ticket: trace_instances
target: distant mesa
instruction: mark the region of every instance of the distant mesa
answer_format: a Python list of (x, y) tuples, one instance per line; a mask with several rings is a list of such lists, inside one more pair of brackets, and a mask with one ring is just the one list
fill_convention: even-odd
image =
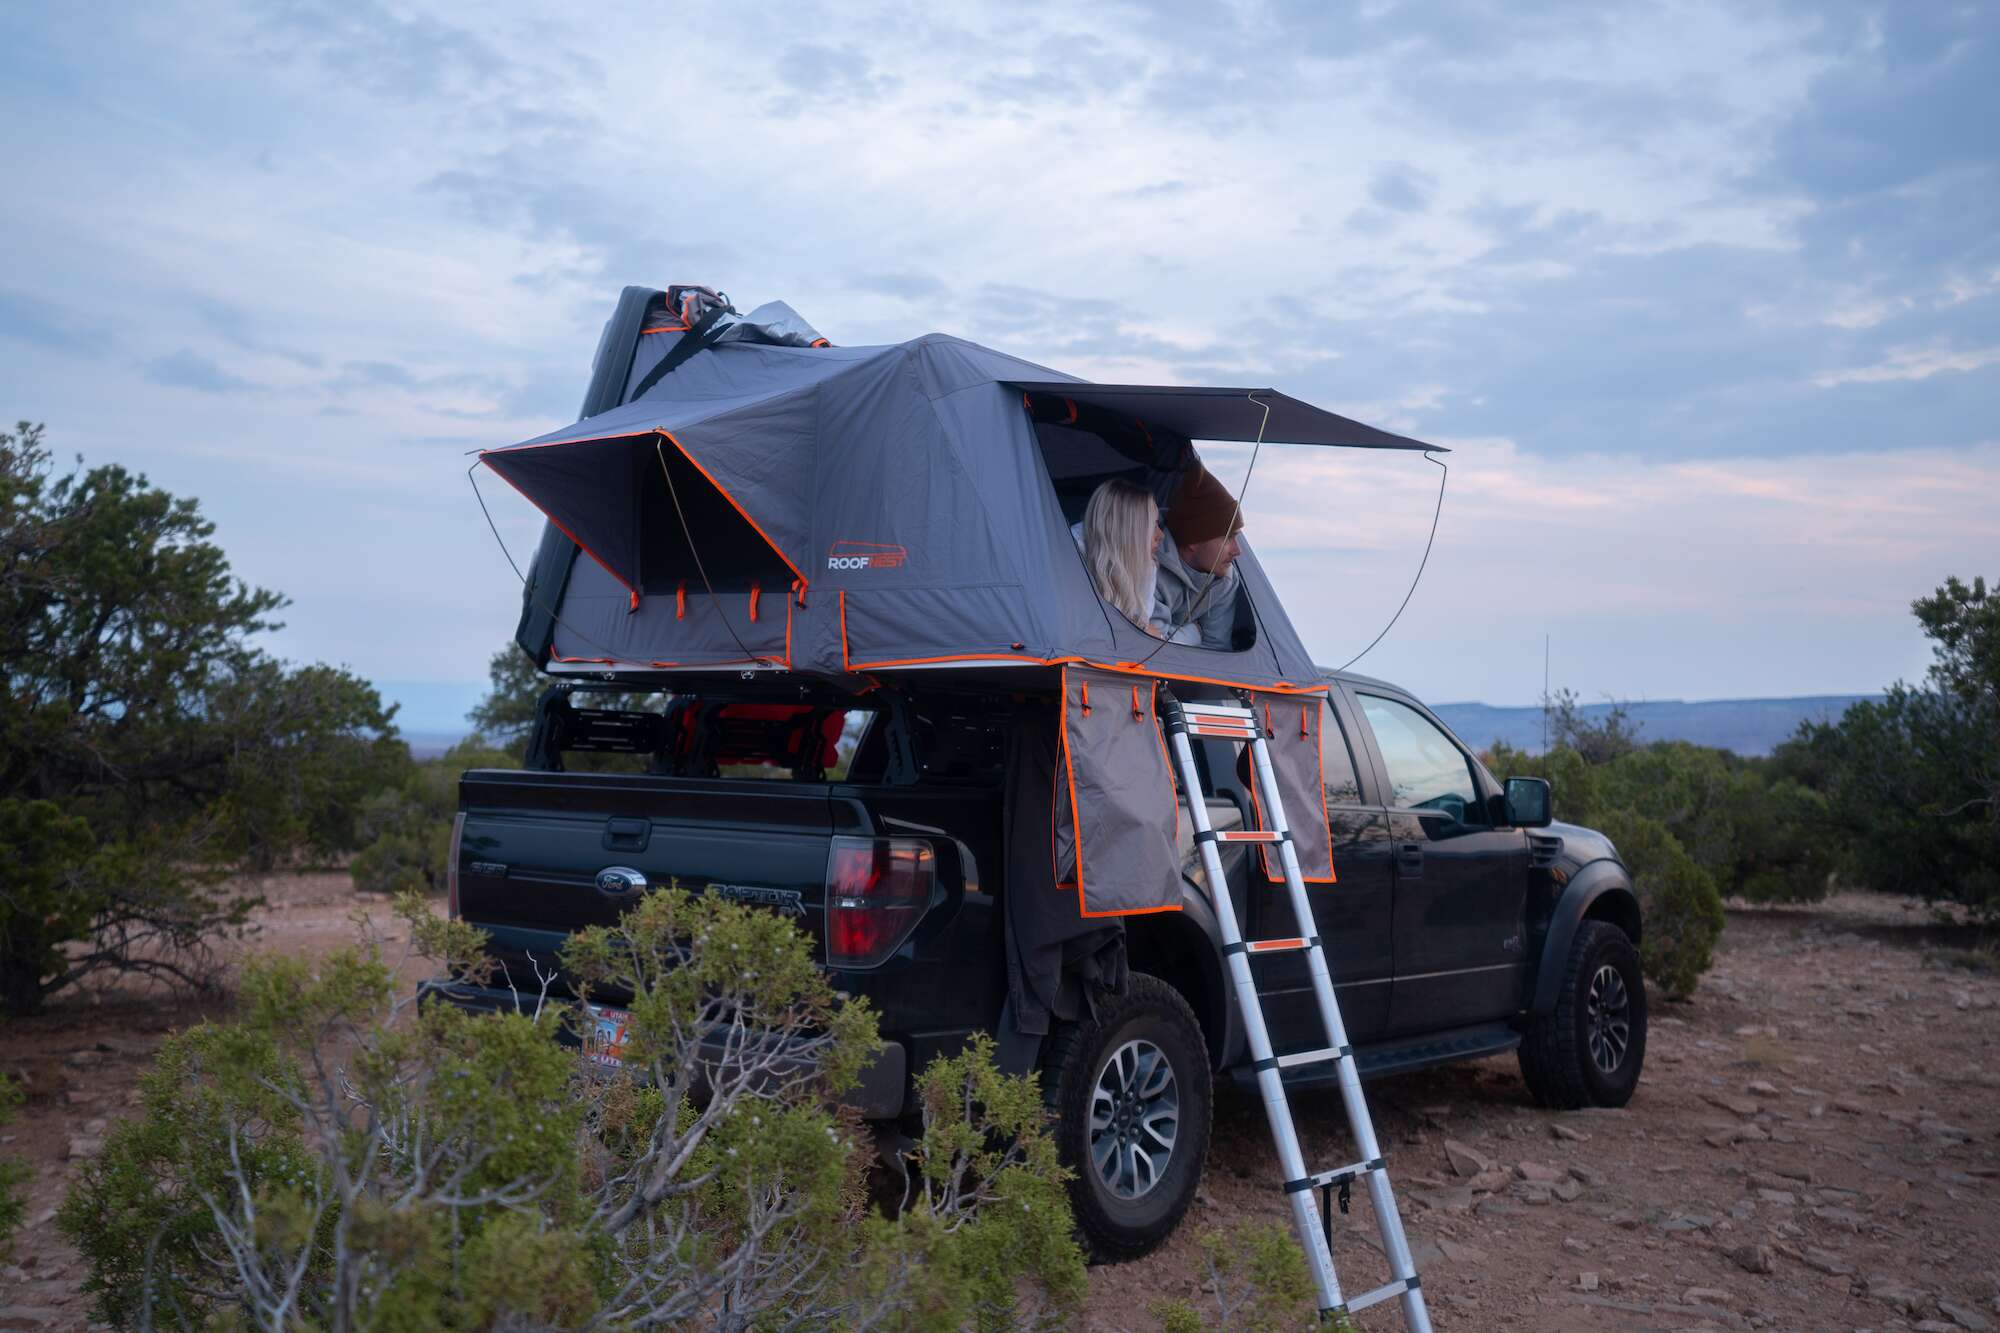
[[(1837, 720), (1853, 703), (1883, 698), (1878, 694), (1697, 701), (1665, 700), (1627, 703), (1624, 708), (1641, 742), (1682, 741), (1725, 749), (1747, 756), (1765, 755), (1796, 733), (1801, 723)], [(1433, 705), (1433, 710), (1468, 745), (1481, 750), (1498, 741), (1529, 752), (1540, 752), (1543, 740), (1543, 710), (1538, 706), (1498, 707), (1476, 702)], [(1578, 710), (1588, 721), (1602, 721), (1614, 705), (1604, 703), (1583, 706)]]

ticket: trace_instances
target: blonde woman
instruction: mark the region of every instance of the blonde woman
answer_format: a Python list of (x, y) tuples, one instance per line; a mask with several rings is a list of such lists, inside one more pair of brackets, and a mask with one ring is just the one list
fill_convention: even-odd
[(1126, 481), (1115, 479), (1103, 483), (1092, 495), (1079, 528), (1084, 561), (1101, 599), (1127, 616), (1135, 624), (1158, 636), (1151, 622), (1158, 568), (1156, 554), (1160, 536), (1157, 503), (1145, 489)]

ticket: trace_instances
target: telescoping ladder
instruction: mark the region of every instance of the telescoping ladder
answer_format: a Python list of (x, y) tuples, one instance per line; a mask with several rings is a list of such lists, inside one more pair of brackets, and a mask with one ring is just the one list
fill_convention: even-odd
[[(1162, 712), (1223, 940), (1223, 947), (1301, 1244), (1310, 1261), (1322, 1312), (1355, 1312), (1398, 1295), (1411, 1333), (1431, 1333), (1427, 1309), (1363, 1092), (1291, 837), (1264, 736), (1253, 707), (1180, 702), (1162, 690)], [(1220, 842), (1275, 843), (1300, 938), (1243, 941), (1220, 862)], [(1282, 1081), (1283, 1069), (1335, 1062), (1338, 1084), (1360, 1161), (1335, 1170), (1308, 1173)], [(1282, 1055), (1273, 1054), (1250, 956), (1300, 950), (1306, 953), (1311, 981), (1329, 1043), (1325, 1048)], [(1265, 830), (1217, 831), (1209, 823), (1189, 737), (1219, 738), (1249, 745)], [(1387, 1285), (1344, 1300), (1331, 1251), (1333, 1193), (1339, 1191), (1343, 1209), (1352, 1181), (1364, 1178), (1393, 1278)], [(1316, 1207), (1314, 1190), (1324, 1197)]]

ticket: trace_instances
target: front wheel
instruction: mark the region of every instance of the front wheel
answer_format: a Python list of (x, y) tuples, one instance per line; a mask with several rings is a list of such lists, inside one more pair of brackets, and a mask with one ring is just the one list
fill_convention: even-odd
[(1519, 1062), (1530, 1093), (1539, 1105), (1556, 1109), (1624, 1106), (1634, 1094), (1643, 1063), (1647, 1026), (1646, 997), (1638, 952), (1624, 932), (1606, 921), (1584, 921), (1564, 963), (1554, 1012), (1532, 1023), (1519, 1048)]
[(1044, 1063), (1045, 1100), (1056, 1116), (1056, 1138), (1062, 1161), (1075, 1174), (1068, 1187), (1085, 1250), (1097, 1261), (1136, 1259), (1157, 1247), (1174, 1229), (1191, 1204), (1202, 1174), (1211, 1126), (1212, 1091), (1208, 1053), (1197, 1021), (1182, 996), (1160, 979), (1134, 973), (1122, 994), (1104, 997), (1094, 1018), (1057, 1029)]

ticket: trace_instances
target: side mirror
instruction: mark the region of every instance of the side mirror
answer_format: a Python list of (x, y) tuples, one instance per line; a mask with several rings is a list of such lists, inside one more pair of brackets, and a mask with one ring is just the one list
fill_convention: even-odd
[(1552, 789), (1549, 780), (1532, 777), (1509, 777), (1505, 783), (1505, 798), (1508, 820), (1514, 826), (1524, 828), (1537, 828), (1546, 826), (1552, 822)]

